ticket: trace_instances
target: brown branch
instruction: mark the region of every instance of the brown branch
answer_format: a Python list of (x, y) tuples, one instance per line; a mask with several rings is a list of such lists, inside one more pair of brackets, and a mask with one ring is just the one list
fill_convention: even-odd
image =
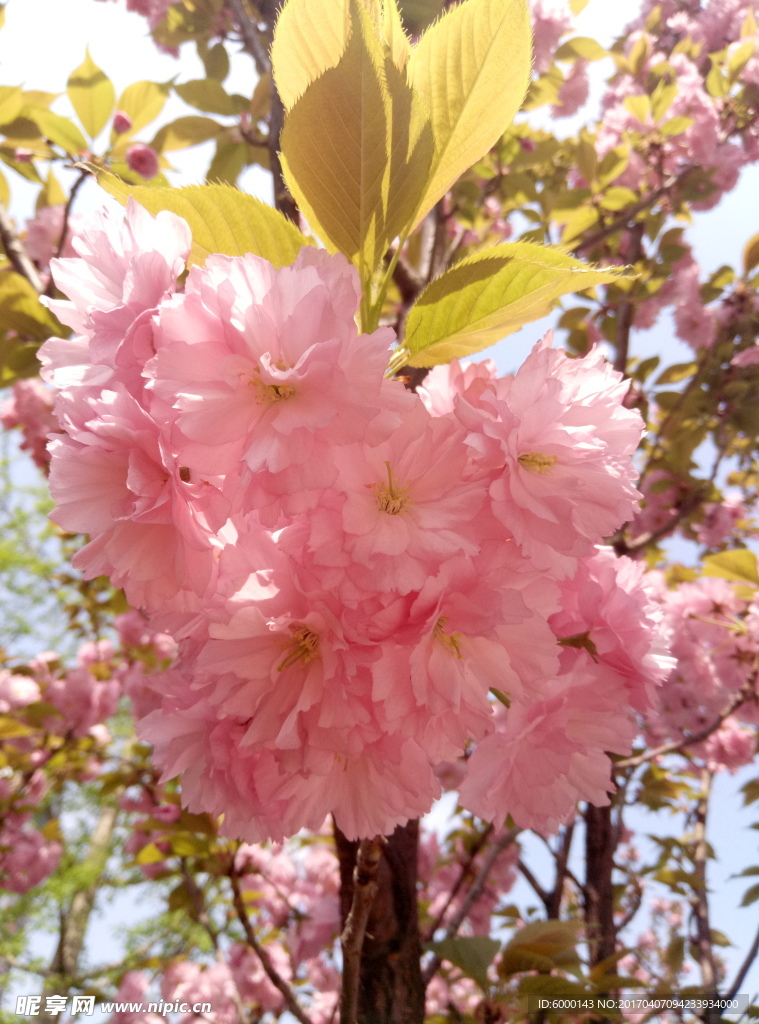
[(439, 927), (440, 927), (449, 908), (464, 883), (471, 873), (474, 860), (487, 841), (490, 834), (493, 830), (493, 825), (489, 823), (483, 831), (479, 834), (467, 856), (461, 864), (458, 877), (450, 891), (444, 905), (433, 922), (429, 926), (424, 935), (424, 941), (430, 941)]
[[(614, 344), (615, 342), (616, 352), (614, 363), (614, 369), (621, 373), (626, 375), (631, 330), (633, 325), (635, 310), (635, 305), (628, 297), (619, 302), (617, 309), (617, 317)], [(629, 231), (629, 250), (625, 255), (625, 259), (631, 264), (636, 263), (641, 257), (643, 251), (642, 243), (645, 226), (643, 222), (635, 224)]]
[[(696, 807), (695, 818), (693, 860), (695, 877), (694, 892), (691, 902), (696, 922), (696, 942), (697, 958), (700, 966), (703, 988), (706, 995), (713, 998), (717, 995), (717, 970), (712, 942), (709, 912), (706, 865), (708, 853), (708, 845), (706, 837), (706, 825), (712, 775), (708, 768), (703, 768), (701, 775), (701, 790)], [(708, 1011), (701, 1018), (706, 1022), (715, 1022), (721, 1018), (721, 1014)]]
[[(119, 812), (118, 801), (123, 790), (122, 785), (112, 795), (109, 803), (102, 807), (93, 831), (84, 865), (90, 869), (95, 880), (75, 893), (66, 912), (61, 914), (60, 937), (47, 979), (43, 987), (43, 995), (67, 996), (72, 988), (90, 919), (102, 881)], [(58, 1018), (53, 1014), (42, 1012), (39, 1022), (54, 1022)]]
[(25, 251), (11, 222), (4, 204), (0, 203), (0, 239), (10, 262), (16, 272), (27, 280), (38, 293), (43, 292), (43, 285), (38, 270)]
[(583, 239), (572, 251), (575, 255), (579, 255), (593, 248), (606, 238), (629, 225), (630, 221), (640, 213), (654, 206), (658, 200), (672, 188), (679, 183), (679, 176), (673, 176), (647, 196), (638, 202), (624, 209), (609, 224)]
[(245, 906), (240, 887), (238, 875), (233, 863), (229, 870), (229, 876), (233, 892), (233, 902), (239, 920), (245, 933), (247, 943), (258, 957), (269, 979), (283, 996), (288, 1009), (301, 1024), (311, 1024), (309, 1019), (297, 1001), (290, 987), (277, 971), (267, 951), (258, 941), (253, 929)]
[(549, 919), (558, 919), (563, 895), (565, 878), (567, 878), (568, 862), (574, 831), (574, 825), (570, 824), (564, 831), (556, 858), (556, 880), (552, 891), (546, 904), (546, 908)]
[[(83, 184), (93, 174), (88, 168), (82, 171), (72, 187), (69, 197), (65, 205), (62, 230), (58, 245), (56, 249), (56, 257), (60, 258), (64, 250), (68, 235), (71, 214), (76, 197)], [(53, 297), (55, 293), (55, 286), (52, 274), (45, 290), (45, 295), (49, 297)]]
[(547, 910), (550, 898), (550, 894), (539, 882), (528, 866), (520, 859), (517, 864), (520, 871), (526, 880), (528, 882)]
[(734, 998), (739, 991), (754, 961), (759, 953), (759, 930), (758, 930), (753, 942), (740, 968), (732, 985), (724, 998), (730, 1000)]
[(711, 724), (679, 741), (674, 741), (636, 756), (617, 761), (613, 765), (613, 770), (631, 768), (635, 768), (660, 756), (685, 750), (689, 747), (706, 739), (722, 725), (726, 718), (745, 702), (753, 697), (757, 679), (757, 672), (755, 669), (744, 685), (735, 693), (721, 713)]
[(226, 0), (226, 7), (230, 11), (241, 36), (244, 48), (253, 59), (259, 76), (262, 76), (271, 72), (271, 62), (268, 52), (261, 39), (256, 25), (252, 16), (246, 11), (243, 0)]
[(352, 904), (341, 937), (341, 945), (343, 960), (343, 973), (340, 1000), (340, 1024), (357, 1024), (357, 1019), (361, 958), (367, 922), (377, 891), (377, 874), (387, 840), (382, 836), (376, 836), (372, 839), (363, 839), (359, 846), (353, 876), (353, 893)]
[[(492, 846), (461, 906), (448, 923), (445, 932), (445, 938), (453, 938), (472, 908), (482, 894), (493, 866), (502, 852), (515, 841), (521, 830), (515, 827), (504, 832)], [(424, 984), (427, 985), (439, 968), (443, 960), (436, 953), (423, 971)]]

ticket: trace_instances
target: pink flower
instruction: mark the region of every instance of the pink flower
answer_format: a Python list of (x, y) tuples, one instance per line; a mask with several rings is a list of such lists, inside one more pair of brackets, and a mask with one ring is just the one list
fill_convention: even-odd
[(612, 790), (610, 762), (606, 752), (628, 753), (638, 729), (627, 709), (623, 688), (612, 688), (592, 665), (551, 682), (549, 698), (529, 702), (513, 702), (506, 715), (499, 715), (499, 729), (479, 743), (469, 762), (467, 776), (461, 788), (462, 805), (487, 820), (502, 820), (510, 813), (517, 825), (550, 834), (572, 818), (578, 800), (587, 800), (599, 806), (609, 804), (608, 792)]
[(454, 411), (455, 397), (464, 393), (474, 380), (495, 380), (497, 376), (496, 365), (490, 360), (472, 363), (468, 362), (461, 363), (458, 359), (454, 359), (449, 363), (432, 367), (417, 392), (432, 416), (442, 416)]
[(553, 61), (554, 53), (562, 36), (571, 30), (574, 19), (565, 0), (532, 0), (533, 45), (536, 71), (541, 74), (547, 71)]
[(145, 179), (152, 179), (158, 174), (159, 166), (159, 158), (157, 152), (149, 146), (142, 143), (134, 143), (127, 148), (126, 157), (127, 163), (130, 169)]
[(112, 128), (114, 133), (119, 134), (123, 134), (129, 131), (132, 126), (132, 120), (130, 116), (119, 109), (114, 115)]
[(20, 428), (23, 435), (21, 450), (29, 452), (36, 465), (43, 470), (47, 470), (49, 459), (47, 448), (48, 435), (59, 430), (58, 422), (53, 412), (53, 394), (36, 378), (14, 382), (12, 397), (5, 400), (0, 408), (0, 421), (5, 429)]
[(598, 351), (572, 361), (551, 347), (551, 332), (535, 347), (516, 375), (505, 379), (473, 396), (471, 388), (457, 404), (457, 415), (471, 431), (467, 440), (491, 473), (490, 495), (492, 511), (534, 565), (559, 577), (573, 573), (577, 558), (590, 553), (593, 546), (632, 517), (639, 496), (634, 486), (635, 472), (630, 460), (643, 430), (640, 415), (622, 405), (628, 385)]
[(576, 60), (572, 66), (565, 80), (558, 91), (557, 103), (552, 106), (551, 111), (554, 117), (571, 117), (587, 102), (589, 94), (589, 82), (586, 62), (582, 60)]

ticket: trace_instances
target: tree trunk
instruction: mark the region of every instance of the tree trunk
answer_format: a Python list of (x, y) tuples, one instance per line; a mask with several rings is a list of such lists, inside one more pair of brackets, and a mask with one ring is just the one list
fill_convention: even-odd
[(612, 878), (616, 843), (611, 806), (599, 807), (588, 805), (585, 815), (586, 829), (586, 919), (591, 967), (616, 953), (616, 931), (614, 919), (614, 895)]
[[(425, 995), (420, 963), (421, 953), (416, 890), (419, 823), (411, 820), (406, 826), (399, 826), (389, 838), (377, 874), (378, 890), (371, 908), (362, 951), (358, 1003), (358, 1024), (423, 1024)], [(350, 911), (353, 897), (353, 874), (359, 842), (348, 840), (335, 825), (335, 836), (341, 876), (341, 914), (343, 927)]]

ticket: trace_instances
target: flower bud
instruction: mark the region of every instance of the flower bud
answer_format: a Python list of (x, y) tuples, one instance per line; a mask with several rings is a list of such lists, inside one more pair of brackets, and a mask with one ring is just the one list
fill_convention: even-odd
[(114, 116), (112, 128), (115, 134), (123, 134), (129, 131), (132, 126), (132, 120), (130, 116), (124, 112), (119, 110)]
[(159, 160), (158, 155), (154, 149), (142, 143), (136, 143), (128, 148), (127, 153), (127, 162), (130, 169), (146, 179), (152, 179), (158, 173), (159, 165)]

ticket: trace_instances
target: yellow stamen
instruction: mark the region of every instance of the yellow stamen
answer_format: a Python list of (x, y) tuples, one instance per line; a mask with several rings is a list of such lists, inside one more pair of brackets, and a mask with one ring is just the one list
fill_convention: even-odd
[(374, 490), (377, 500), (378, 509), (390, 515), (397, 515), (403, 512), (411, 501), (410, 494), (407, 488), (400, 488), (394, 483), (390, 462), (385, 462), (388, 478), (388, 484), (374, 484)]
[(278, 667), (279, 672), (292, 666), (299, 662), (306, 663), (320, 657), (320, 635), (314, 632), (305, 623), (291, 623), (290, 630), (293, 639), (287, 643), (289, 652)]
[(434, 637), (438, 639), (447, 647), (460, 659), (462, 658), (461, 648), (460, 645), (462, 637), (460, 633), (451, 633), (449, 634), (444, 631), (444, 627), (447, 622), (447, 617), (441, 616), (437, 621), (434, 628)]
[[(256, 403), (263, 406), (268, 405), (291, 398), (296, 392), (295, 386), (287, 384), (277, 384), (265, 383), (260, 377), (260, 369), (256, 367), (254, 377), (250, 380), (256, 394)], [(291, 368), (281, 363), (275, 363), (276, 368), (284, 371)]]
[(552, 456), (537, 452), (522, 454), (518, 458), (519, 464), (528, 471), (541, 475), (549, 474), (552, 468), (558, 460), (557, 456)]

